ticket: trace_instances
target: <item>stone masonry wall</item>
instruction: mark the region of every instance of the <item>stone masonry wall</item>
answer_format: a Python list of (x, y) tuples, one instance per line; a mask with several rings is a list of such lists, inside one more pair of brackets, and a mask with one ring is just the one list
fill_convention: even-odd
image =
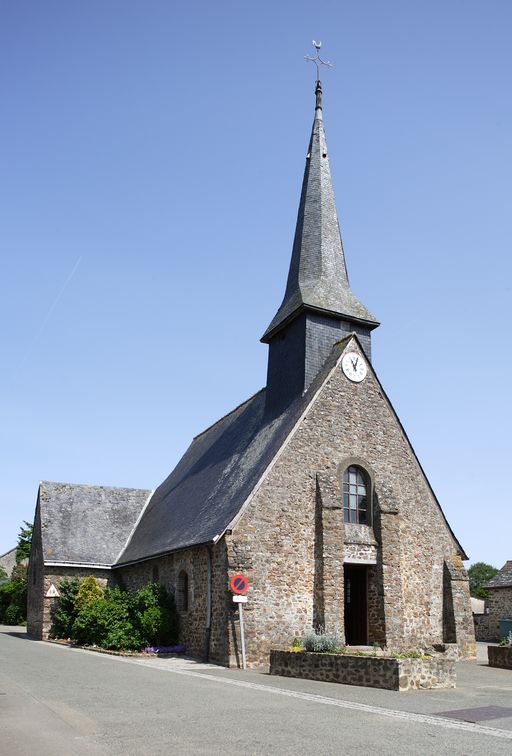
[(58, 590), (62, 578), (84, 578), (92, 575), (97, 581), (100, 587), (104, 588), (114, 584), (112, 572), (106, 569), (87, 567), (82, 568), (46, 566), (44, 569), (42, 588), (38, 594), (41, 600), (41, 608), (38, 620), (28, 626), (28, 633), (35, 637), (44, 639), (48, 638), (52, 622), (52, 609), (58, 602), (58, 598), (47, 597), (46, 594), (52, 583)]
[[(377, 592), (383, 605), (385, 615), (378, 633), (385, 636), (388, 646), (396, 648), (428, 648), (443, 641), (443, 565), (456, 557), (456, 545), (399, 424), (373, 375), (369, 374), (361, 384), (349, 382), (338, 366), (252, 498), (227, 543), (228, 570), (247, 572), (250, 583), (247, 608), (245, 612), (248, 654), (250, 664), (268, 663), (269, 647), (287, 645), (294, 636), (301, 636), (313, 625), (318, 579), (319, 550), (316, 536), (318, 528), (317, 475), (331, 477), (343, 462), (356, 456), (373, 475), (375, 493), (374, 530), (377, 546)], [(462, 652), (471, 653), (474, 639), (468, 590), (460, 589), (456, 611), (457, 639)], [(233, 661), (236, 634), (230, 633), (230, 656)], [(467, 587), (466, 573), (461, 567), (459, 583)], [(323, 577), (324, 593), (327, 585), (325, 573)], [(324, 594), (324, 610), (327, 614), (327, 602)], [(354, 341), (346, 349), (357, 348)], [(337, 586), (338, 595), (342, 595), (341, 586)]]
[(489, 666), (503, 668), (512, 670), (512, 646), (488, 646), (488, 658)]
[(500, 637), (499, 624), (501, 619), (508, 618), (512, 618), (512, 587), (508, 587), (488, 589), (488, 597), (486, 601), (486, 606), (489, 610), (488, 619), (488, 636), (485, 640), (494, 641), (499, 641)]
[(485, 642), (495, 642), (497, 641), (495, 625), (494, 619), (490, 618), (490, 615), (486, 614), (474, 614), (473, 616), (475, 631), (475, 635), (476, 641)]
[(370, 687), (401, 691), (415, 689), (452, 688), (456, 686), (455, 660), (438, 655), (430, 659), (397, 659), (381, 657), (369, 657), (332, 654), (270, 650), (270, 673), (276, 675)]
[[(180, 610), (180, 641), (186, 645), (189, 654), (198, 658), (205, 658), (208, 640), (207, 615), (208, 552), (206, 547), (196, 547), (115, 570), (118, 579), (127, 587), (134, 590), (156, 579), (176, 596), (178, 585), (178, 576), (183, 569), (187, 573), (189, 590), (187, 611)], [(228, 590), (225, 543), (221, 541), (212, 548), (212, 594), (210, 648), (209, 660), (227, 665), (228, 659), (227, 620), (230, 607), (230, 596)]]

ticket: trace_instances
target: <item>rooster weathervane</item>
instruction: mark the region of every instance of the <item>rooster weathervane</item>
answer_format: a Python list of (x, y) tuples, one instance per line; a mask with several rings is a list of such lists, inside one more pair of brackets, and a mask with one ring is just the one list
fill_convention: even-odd
[(317, 81), (321, 80), (320, 79), (320, 71), (319, 64), (323, 65), (331, 69), (333, 66), (331, 62), (323, 60), (320, 56), (320, 50), (323, 43), (313, 40), (312, 43), (316, 51), (316, 58), (309, 55), (304, 56), (304, 60), (315, 63), (317, 71)]

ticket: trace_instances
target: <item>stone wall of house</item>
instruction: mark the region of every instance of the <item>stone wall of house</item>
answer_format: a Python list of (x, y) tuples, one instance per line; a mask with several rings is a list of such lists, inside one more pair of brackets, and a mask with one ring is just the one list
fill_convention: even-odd
[(512, 586), (508, 587), (494, 588), (488, 590), (488, 597), (486, 601), (486, 607), (489, 611), (488, 618), (487, 633), (488, 637), (484, 640), (493, 641), (499, 641), (500, 637), (500, 630), (499, 625), (501, 619), (512, 618)]
[(27, 634), (38, 639), (44, 639), (48, 638), (52, 622), (52, 610), (58, 601), (58, 597), (51, 598), (46, 595), (52, 583), (58, 590), (62, 578), (82, 578), (92, 575), (97, 579), (101, 587), (105, 587), (113, 582), (113, 576), (110, 570), (87, 567), (80, 568), (71, 566), (59, 567), (44, 564), (44, 557), (42, 547), (40, 507), (38, 500), (36, 507), (27, 580)]
[(476, 641), (483, 642), (493, 642), (497, 641), (494, 619), (487, 614), (473, 614)]
[[(211, 601), (211, 626), (208, 630), (208, 565), (209, 553), (207, 547), (196, 547), (115, 570), (116, 577), (123, 585), (134, 590), (152, 581), (158, 581), (175, 596), (180, 617), (180, 641), (186, 645), (189, 654), (198, 658), (206, 658), (209, 649), (209, 660), (224, 664), (228, 664), (228, 648), (227, 625), (230, 602), (227, 578), (226, 553), (224, 541), (222, 540), (211, 548), (211, 576), (212, 582)], [(179, 576), (184, 571), (188, 577), (188, 598), (187, 607), (183, 608), (179, 592)]]
[(348, 655), (284, 651), (280, 650), (270, 650), (270, 674), (346, 684), (400, 691), (415, 689), (452, 688), (456, 687), (456, 678), (455, 661), (442, 655), (436, 655), (429, 659), (416, 659), (412, 658), (398, 659), (379, 657), (352, 656)]
[[(463, 656), (474, 653), (474, 634), (467, 576), (456, 553), (457, 546), (405, 436), (377, 381), (370, 373), (360, 385), (347, 380), (338, 366), (255, 492), (227, 542), (229, 574), (240, 571), (248, 574), (250, 585), (245, 613), (248, 657), (250, 665), (267, 663), (270, 646), (284, 647), (295, 636), (302, 636), (314, 624), (319, 605), (332, 622), (325, 621), (326, 630), (337, 629), (343, 616), (343, 588), (342, 566), (347, 543), (340, 543), (343, 515), (339, 481), (344, 469), (356, 459), (371, 475), (374, 489), (373, 531), (377, 556), (375, 593), (381, 603), (374, 612), (380, 613), (377, 634), (392, 648), (429, 648), (435, 643), (443, 643), (443, 574), (445, 562), (454, 566), (452, 589), (457, 642)], [(237, 622), (230, 630), (230, 661), (236, 662)], [(319, 540), (319, 525), (324, 529)]]
[(115, 579), (110, 569), (87, 567), (64, 567), (46, 566), (44, 570), (44, 576), (42, 590), (41, 594), (42, 598), (42, 636), (38, 636), (44, 639), (49, 637), (50, 630), (52, 622), (52, 609), (58, 602), (58, 598), (47, 597), (46, 594), (52, 583), (59, 590), (60, 583), (63, 578), (78, 578), (80, 579), (91, 576), (95, 578), (101, 588), (112, 587), (115, 583)]

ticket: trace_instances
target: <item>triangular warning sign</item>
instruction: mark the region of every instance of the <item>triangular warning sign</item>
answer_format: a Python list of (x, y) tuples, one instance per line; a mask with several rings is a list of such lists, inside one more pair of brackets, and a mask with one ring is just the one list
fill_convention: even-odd
[(52, 583), (49, 588), (45, 595), (47, 596), (45, 597), (60, 597), (60, 594), (54, 584)]

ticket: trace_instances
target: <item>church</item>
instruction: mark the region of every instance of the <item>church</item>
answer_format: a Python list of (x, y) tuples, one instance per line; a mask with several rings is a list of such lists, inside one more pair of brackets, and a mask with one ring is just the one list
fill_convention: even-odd
[(394, 650), (429, 649), (444, 643), (456, 643), (460, 657), (471, 657), (476, 650), (467, 574), (462, 563), (467, 557), (448, 522), (372, 364), (371, 339), (379, 323), (350, 288), (338, 221), (324, 127), (321, 81), (317, 80), (313, 124), (308, 149), (288, 277), (282, 303), (261, 338), (268, 346), (267, 386), (194, 438), (178, 465), (154, 491), (42, 482), (39, 488), (29, 572), (28, 632), (36, 637), (48, 637), (51, 604), (57, 600), (59, 581), (65, 576), (95, 575), (101, 584), (137, 588), (154, 579), (174, 593), (181, 619), (182, 639), (191, 655), (226, 665), (240, 665), (240, 621), (230, 588), (230, 577), (243, 572), (249, 583), (244, 613), (248, 665), (268, 664), (269, 648), (286, 645), (313, 627), (337, 632), (346, 645), (380, 645)]

